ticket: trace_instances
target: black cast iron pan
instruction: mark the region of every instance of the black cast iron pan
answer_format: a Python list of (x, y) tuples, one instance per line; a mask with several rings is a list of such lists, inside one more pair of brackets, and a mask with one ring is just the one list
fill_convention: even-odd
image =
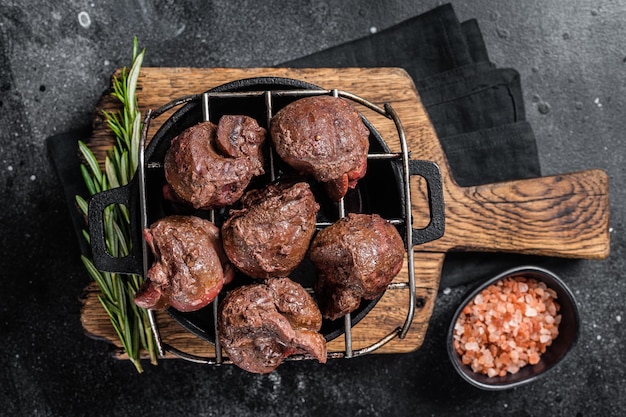
[[(122, 273), (144, 274), (142, 246), (138, 174), (128, 185), (94, 195), (89, 204), (89, 226), (94, 264), (99, 270)], [(406, 209), (405, 177), (401, 159), (368, 159), (367, 175), (344, 198), (345, 212), (376, 213), (387, 219), (406, 219), (398, 226), (401, 236), (405, 236), (405, 224), (410, 224), (410, 214)], [(145, 176), (147, 225), (178, 210), (164, 199), (161, 191), (165, 181), (162, 164), (171, 140), (184, 130), (204, 120), (202, 93), (187, 99), (182, 107), (163, 123), (145, 150)], [(443, 195), (439, 168), (433, 162), (410, 160), (408, 166), (410, 174), (424, 177), (428, 185), (431, 222), (425, 229), (412, 229), (412, 242), (404, 242), (408, 251), (414, 246), (437, 239), (443, 235), (444, 222)], [(123, 258), (112, 257), (106, 250), (103, 221), (103, 209), (112, 204), (125, 204), (131, 213), (132, 249), (130, 254)], [(267, 107), (263, 95), (244, 98), (221, 98), (210, 101), (210, 120), (216, 123), (223, 114), (244, 114), (254, 118), (267, 129)], [(208, 93), (301, 90), (323, 90), (319, 87), (302, 81), (285, 78), (263, 77), (238, 80), (212, 89)], [(182, 313), (171, 308), (167, 311), (179, 323), (197, 336), (214, 343), (215, 335), (213, 309), (208, 306), (196, 312)], [(311, 181), (312, 189), (321, 208), (317, 222), (331, 222), (337, 219), (339, 210), (336, 203), (327, 198), (323, 188)], [(310, 289), (315, 279), (315, 269), (306, 258), (289, 277)], [(374, 126), (363, 116), (364, 122), (370, 130), (370, 154), (389, 154), (390, 150)], [(321, 332), (329, 342), (344, 332), (343, 320), (324, 320)], [(377, 303), (377, 299), (369, 301), (364, 300), (359, 308), (351, 314), (352, 325), (358, 323)], [(274, 113), (299, 96), (286, 96), (273, 98), (272, 109)], [(289, 176), (295, 173), (275, 155), (275, 171), (279, 176)], [(233, 282), (224, 288), (224, 293), (235, 286), (255, 282), (239, 272)], [(219, 227), (228, 215), (229, 206), (213, 212), (215, 224)], [(271, 180), (266, 168), (266, 174), (256, 178), (250, 183), (250, 188), (263, 186)], [(209, 212), (189, 211), (181, 214), (190, 214), (208, 218)]]

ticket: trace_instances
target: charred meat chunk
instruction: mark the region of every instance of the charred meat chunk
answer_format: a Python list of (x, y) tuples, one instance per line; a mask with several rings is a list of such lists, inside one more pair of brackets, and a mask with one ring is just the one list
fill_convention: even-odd
[(167, 183), (164, 193), (166, 198), (178, 202), (182, 200), (197, 209), (212, 209), (232, 204), (241, 197), (252, 178), (263, 173), (263, 163), (262, 146), (266, 137), (266, 130), (252, 118), (246, 116), (224, 115), (220, 120), (217, 126), (210, 122), (202, 122), (187, 129), (173, 139), (165, 156), (164, 167)]
[(367, 167), (367, 156), (369, 148), (369, 131), (363, 122), (359, 112), (345, 99), (321, 95), (296, 100), (278, 111), (271, 121), (270, 131), (272, 140), (277, 153), (289, 165), (302, 174), (313, 176), (316, 180), (325, 183), (329, 196), (337, 202), (345, 195), (349, 187), (354, 188), (360, 178), (365, 175)]
[(294, 354), (309, 354), (321, 363), (326, 363), (326, 341), (319, 331), (321, 327), (322, 319), (319, 309), (312, 297), (302, 286), (288, 278), (270, 278), (263, 283), (239, 287), (228, 293), (220, 305), (218, 315), (219, 341), (227, 356), (239, 367), (250, 372), (262, 374), (271, 372), (281, 364), (284, 358)]
[(229, 282), (235, 273), (223, 250), (218, 228), (209, 221), (193, 216), (174, 215), (160, 219), (144, 231), (144, 237), (155, 257), (155, 261), (147, 273), (147, 280), (137, 293), (134, 303), (140, 307), (150, 309), (163, 309), (169, 306), (183, 312), (193, 311), (203, 308), (215, 298), (225, 283)]
[(254, 278), (287, 277), (300, 263), (305, 256), (315, 231), (316, 216), (319, 207), (307, 182), (298, 182), (293, 184), (284, 183), (270, 184), (260, 190), (251, 190), (241, 198), (242, 208), (238, 210), (232, 210), (222, 227), (222, 234), (224, 250), (231, 261), (239, 270)]
[(353, 311), (359, 307), (362, 298), (371, 300), (381, 295), (402, 267), (404, 256), (404, 243), (397, 230), (393, 225), (376, 214), (357, 214), (351, 213), (318, 233), (311, 244), (310, 257), (316, 268), (318, 275), (314, 288), (317, 300), (324, 317), (333, 320)]

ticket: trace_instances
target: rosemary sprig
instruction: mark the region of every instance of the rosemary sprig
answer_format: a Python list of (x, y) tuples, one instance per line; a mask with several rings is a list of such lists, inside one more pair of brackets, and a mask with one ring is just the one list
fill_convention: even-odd
[[(141, 114), (137, 107), (136, 86), (145, 51), (139, 51), (137, 38), (134, 38), (132, 66), (128, 73), (125, 67), (112, 81), (112, 95), (120, 101), (122, 108), (119, 112), (102, 111), (108, 125), (115, 136), (116, 142), (113, 148), (107, 152), (103, 171), (92, 152), (83, 142), (79, 140), (79, 150), (85, 162), (81, 165), (81, 173), (90, 196), (103, 191), (128, 184), (137, 170), (141, 129)], [(82, 260), (89, 274), (96, 282), (101, 292), (99, 299), (107, 313), (125, 351), (139, 373), (144, 372), (139, 357), (142, 348), (149, 353), (152, 364), (156, 364), (158, 356), (156, 345), (150, 326), (147, 311), (136, 307), (133, 301), (136, 293), (142, 282), (142, 277), (137, 275), (112, 273), (99, 271), (88, 257), (82, 255)], [(130, 219), (128, 208), (122, 205), (111, 205), (104, 209), (105, 237), (108, 252), (114, 257), (123, 257), (131, 251)], [(79, 210), (87, 217), (88, 204), (84, 198), (77, 195), (76, 200)], [(83, 230), (83, 235), (89, 243), (90, 237), (88, 231)]]

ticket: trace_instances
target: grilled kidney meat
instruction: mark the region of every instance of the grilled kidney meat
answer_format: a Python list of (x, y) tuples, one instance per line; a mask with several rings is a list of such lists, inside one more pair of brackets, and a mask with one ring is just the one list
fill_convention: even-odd
[(242, 206), (241, 210), (232, 210), (229, 217), (222, 226), (222, 234), (224, 250), (233, 264), (244, 273), (255, 278), (266, 278), (288, 276), (304, 258), (315, 230), (316, 216), (319, 207), (307, 182), (298, 182), (294, 184), (271, 184), (260, 190), (251, 190), (241, 198)]
[(271, 372), (278, 367), (285, 357), (295, 354), (310, 354), (322, 363), (326, 363), (326, 341), (320, 333), (322, 318), (316, 303), (303, 287), (288, 278), (273, 278), (262, 283), (239, 287), (228, 293), (220, 305), (218, 315), (219, 341), (228, 357), (239, 367), (250, 372), (263, 374)]
[(393, 225), (376, 214), (357, 214), (351, 213), (332, 225), (320, 231), (312, 241), (310, 256), (319, 274), (314, 286), (317, 300), (324, 317), (333, 320), (353, 311), (359, 307), (362, 298), (374, 299), (382, 294), (388, 285), (401, 269), (404, 257), (404, 242)]
[(367, 165), (367, 155), (369, 147), (369, 131), (363, 122), (359, 113), (344, 99), (323, 95), (299, 99), (282, 108), (272, 119), (270, 128), (271, 138), (277, 153), (285, 162), (301, 173), (312, 176), (317, 180), (325, 183), (329, 196), (337, 202), (345, 195), (349, 187), (354, 188), (361, 177), (365, 176)]
[(170, 306), (182, 312), (194, 311), (204, 307), (214, 299), (224, 284), (230, 281), (235, 273), (223, 251), (218, 228), (209, 221), (193, 216), (174, 215), (160, 219), (144, 231), (144, 236), (155, 257), (155, 261), (147, 273), (147, 279), (136, 295), (135, 302), (140, 307), (151, 309), (163, 309)]
[(220, 120), (217, 126), (210, 122), (202, 122), (187, 129), (172, 140), (164, 161), (165, 176), (168, 184), (163, 192), (166, 198), (177, 202), (183, 200), (197, 209), (209, 209), (221, 207), (231, 204), (240, 198), (252, 178), (263, 173), (263, 159), (261, 147), (266, 137), (266, 130), (258, 125), (255, 120), (247, 116), (224, 115)]

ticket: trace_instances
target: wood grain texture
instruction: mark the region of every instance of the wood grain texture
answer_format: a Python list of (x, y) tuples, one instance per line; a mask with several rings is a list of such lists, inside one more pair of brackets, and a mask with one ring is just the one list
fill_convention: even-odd
[(420, 250), (439, 252), (453, 250), (492, 251), (511, 252), (572, 258), (603, 259), (609, 255), (609, 211), (608, 176), (601, 170), (590, 170), (577, 173), (474, 187), (460, 188), (449, 188), (446, 198), (446, 232), (443, 238), (423, 245)]
[[(416, 350), (422, 345), (437, 293), (445, 253), (451, 250), (503, 251), (578, 258), (600, 259), (609, 255), (608, 221), (609, 217), (607, 174), (599, 170), (473, 187), (459, 187), (452, 177), (442, 149), (412, 81), (404, 70), (396, 68), (297, 69), (277, 68), (234, 69), (230, 68), (143, 68), (138, 83), (138, 98), (141, 111), (158, 108), (173, 99), (191, 94), (197, 94), (231, 81), (254, 77), (285, 77), (305, 81), (327, 89), (338, 89), (354, 93), (379, 105), (390, 103), (402, 121), (412, 158), (432, 161), (438, 164), (442, 175), (446, 222), (445, 235), (440, 239), (415, 248), (415, 266), (416, 292), (420, 302), (409, 332), (404, 339), (395, 338), (375, 353), (402, 353)], [(408, 304), (408, 289), (389, 289), (371, 312), (353, 329), (353, 348), (358, 349), (371, 345), (404, 323)], [(119, 348), (119, 342), (97, 298), (97, 288), (92, 284), (85, 291), (81, 318), (84, 329), (89, 336), (106, 340)], [(158, 321), (161, 334), (165, 342), (188, 353), (210, 357), (214, 355), (213, 346), (189, 333), (164, 313), (158, 313)], [(118, 106), (107, 92), (98, 105), (94, 117), (94, 130), (88, 144), (101, 162), (114, 141), (98, 112), (103, 109), (115, 110)], [(413, 228), (424, 228), (428, 223), (428, 195), (422, 178), (412, 177), (411, 182)], [(392, 121), (362, 106), (356, 106), (380, 132), (392, 151), (397, 152), (401, 150), (395, 126)], [(342, 336), (329, 344), (329, 351), (342, 351), (345, 347)], [(152, 122), (149, 135), (153, 135), (172, 111)], [(394, 282), (407, 282), (406, 261), (405, 266)], [(118, 357), (125, 357), (117, 350)]]

